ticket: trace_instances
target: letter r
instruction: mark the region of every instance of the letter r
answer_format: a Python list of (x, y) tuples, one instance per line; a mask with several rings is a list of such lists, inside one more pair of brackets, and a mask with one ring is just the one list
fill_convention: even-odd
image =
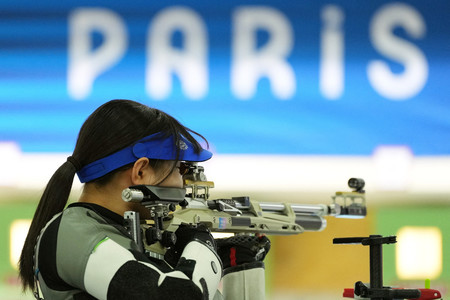
[[(261, 6), (245, 6), (238, 9), (234, 14), (233, 51), (231, 71), (231, 85), (232, 91), (238, 98), (247, 99), (253, 97), (256, 91), (257, 83), (261, 77), (266, 76), (270, 81), (273, 93), (280, 99), (287, 99), (292, 97), (295, 93), (296, 85), (295, 74), (290, 64), (286, 61), (286, 57), (290, 54), (293, 46), (293, 30), (287, 18), (280, 12), (272, 8)], [(257, 49), (257, 30), (266, 30), (270, 36), (268, 42), (259, 49)]]

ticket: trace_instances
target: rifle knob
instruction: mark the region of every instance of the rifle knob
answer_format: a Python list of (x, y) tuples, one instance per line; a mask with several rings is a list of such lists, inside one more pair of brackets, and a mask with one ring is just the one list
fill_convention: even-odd
[(165, 247), (171, 247), (176, 244), (177, 239), (176, 234), (173, 232), (168, 231), (164, 231), (162, 234), (161, 244)]
[(183, 200), (178, 204), (182, 207), (185, 207), (189, 205), (188, 201), (185, 199)]
[[(169, 204), (168, 209), (173, 212), (174, 211), (176, 210), (176, 205), (172, 203), (173, 204)], [(182, 200), (185, 201), (187, 200)]]
[(148, 245), (151, 245), (161, 240), (162, 239), (162, 235), (160, 230), (156, 228), (152, 227), (150, 228), (148, 228), (145, 232), (146, 241)]

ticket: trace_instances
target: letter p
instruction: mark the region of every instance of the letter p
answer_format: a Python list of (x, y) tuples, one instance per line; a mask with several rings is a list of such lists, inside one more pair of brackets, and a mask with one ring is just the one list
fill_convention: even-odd
[[(89, 96), (92, 89), (94, 80), (103, 72), (113, 66), (123, 55), (127, 47), (127, 33), (121, 17), (112, 11), (101, 8), (82, 8), (74, 11), (69, 17), (69, 36), (68, 55), (69, 59), (68, 66), (68, 94), (73, 98), (77, 100), (82, 100)], [(94, 31), (101, 33), (103, 37), (103, 42), (94, 51), (92, 35)]]

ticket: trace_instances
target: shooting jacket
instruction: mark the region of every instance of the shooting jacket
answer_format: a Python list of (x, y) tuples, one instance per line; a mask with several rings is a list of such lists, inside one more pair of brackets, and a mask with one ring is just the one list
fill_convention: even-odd
[[(138, 246), (130, 237), (123, 226), (123, 217), (101, 206), (85, 203), (73, 203), (61, 213), (55, 216), (42, 231), (35, 248), (35, 272), (45, 300), (72, 299), (76, 300), (93, 299), (203, 299), (208, 297), (189, 277), (189, 271), (173, 269), (165, 261), (149, 258), (140, 251)], [(264, 269), (260, 265), (237, 266), (227, 272), (223, 279), (223, 294), (217, 290), (207, 292), (214, 294), (214, 299), (264, 299)]]

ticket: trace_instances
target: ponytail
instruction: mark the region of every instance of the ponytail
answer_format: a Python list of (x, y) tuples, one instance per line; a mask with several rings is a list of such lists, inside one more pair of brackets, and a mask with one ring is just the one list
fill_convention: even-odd
[(71, 155), (67, 161), (58, 168), (49, 181), (40, 200), (32, 221), (20, 258), (19, 265), (19, 275), (22, 281), (24, 291), (28, 288), (34, 290), (35, 286), (34, 275), (34, 254), (36, 243), (41, 231), (50, 220), (55, 215), (63, 210), (67, 203), (72, 186), (75, 173), (80, 169), (80, 164)]

